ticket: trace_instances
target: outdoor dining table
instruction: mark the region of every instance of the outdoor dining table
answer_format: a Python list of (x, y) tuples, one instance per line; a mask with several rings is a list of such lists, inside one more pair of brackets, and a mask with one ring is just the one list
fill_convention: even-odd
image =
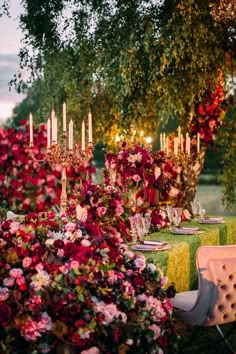
[(171, 248), (165, 251), (143, 252), (146, 258), (152, 258), (154, 263), (157, 264), (167, 277), (168, 281), (167, 285), (174, 283), (177, 291), (185, 291), (197, 289), (198, 283), (196, 267), (196, 253), (198, 248), (203, 245), (228, 245), (236, 244), (236, 217), (228, 216), (224, 218), (225, 223), (207, 224), (201, 224), (197, 221), (190, 221), (183, 223), (183, 226), (188, 227), (198, 227), (203, 233), (183, 235), (176, 234), (172, 234), (169, 229), (164, 229), (158, 232), (155, 232), (146, 236), (145, 239), (152, 240), (159, 240), (167, 242)]

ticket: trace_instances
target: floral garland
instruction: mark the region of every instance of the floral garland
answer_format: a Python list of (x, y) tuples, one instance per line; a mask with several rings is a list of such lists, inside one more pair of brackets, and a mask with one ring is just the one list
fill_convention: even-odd
[(45, 353), (55, 349), (60, 341), (72, 344), (79, 353), (161, 353), (177, 352), (177, 337), (171, 321), (172, 306), (163, 289), (166, 280), (151, 259), (147, 261), (142, 254), (130, 252), (116, 229), (108, 225), (104, 226), (87, 218), (87, 211), (79, 205), (70, 213), (70, 219), (59, 218), (51, 212), (44, 215), (30, 214), (20, 220), (9, 220), (0, 222), (0, 250), (1, 254), (0, 281), (0, 326), (1, 330), (0, 347), (2, 352), (22, 353), (27, 348), (36, 353)]
[(213, 144), (216, 138), (216, 135), (223, 124), (223, 119), (228, 109), (229, 103), (225, 98), (223, 88), (221, 84), (216, 87), (214, 91), (208, 89), (202, 97), (201, 101), (195, 105), (194, 114), (191, 123), (191, 135), (195, 135), (199, 132), (201, 140), (207, 145)]

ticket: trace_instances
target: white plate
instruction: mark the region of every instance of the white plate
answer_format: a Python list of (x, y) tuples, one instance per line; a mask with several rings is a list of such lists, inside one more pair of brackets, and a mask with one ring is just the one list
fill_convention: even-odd
[(164, 246), (159, 246), (143, 244), (135, 244), (137, 245), (132, 245), (131, 248), (136, 251), (149, 251), (153, 252), (158, 251), (164, 251), (170, 249), (171, 246), (168, 244), (162, 245)]
[(203, 232), (198, 229), (197, 230), (195, 229), (178, 228), (177, 228), (172, 230), (171, 229), (171, 233), (175, 234), (184, 235), (190, 235), (199, 234)]
[(201, 219), (199, 222), (203, 224), (214, 224), (225, 223), (225, 222), (222, 217), (218, 217), (220, 218), (215, 218)]
[(168, 243), (160, 240), (144, 240), (144, 245), (148, 245), (159, 246), (157, 247), (165, 245)]
[(199, 227), (183, 227), (180, 229), (184, 230), (188, 231), (187, 230), (191, 231), (195, 231), (199, 230)]

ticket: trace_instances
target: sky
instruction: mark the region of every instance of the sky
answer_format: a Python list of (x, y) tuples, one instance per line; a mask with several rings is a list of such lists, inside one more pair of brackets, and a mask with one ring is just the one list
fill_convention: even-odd
[(19, 27), (19, 15), (22, 11), (20, 4), (20, 0), (10, 0), (10, 12), (11, 18), (9, 18), (5, 15), (2, 17), (0, 17), (0, 123), (5, 121), (9, 117), (12, 115), (12, 110), (16, 104), (20, 103), (24, 97), (24, 96), (17, 93), (13, 86), (10, 92), (8, 84), (15, 74), (17, 74), (18, 69), (20, 60), (18, 56), (19, 50), (21, 46), (21, 39), (24, 37)]

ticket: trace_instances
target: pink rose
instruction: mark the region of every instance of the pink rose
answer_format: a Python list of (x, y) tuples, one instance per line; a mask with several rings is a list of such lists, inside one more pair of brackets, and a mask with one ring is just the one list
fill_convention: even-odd
[(133, 175), (133, 180), (137, 183), (141, 180), (140, 176), (138, 174), (134, 174), (136, 175)]
[(122, 215), (124, 211), (124, 209), (119, 203), (116, 207), (116, 212), (118, 216)]
[(11, 234), (15, 234), (19, 229), (20, 227), (20, 223), (15, 221), (14, 221), (12, 222), (11, 222), (10, 226), (10, 230), (9, 230)]
[(6, 288), (0, 287), (0, 301), (4, 301), (8, 299), (9, 295), (9, 291), (8, 288)]
[(10, 270), (10, 273), (11, 277), (16, 278), (21, 277), (23, 273), (22, 269), (18, 268), (14, 268)]
[(65, 226), (66, 231), (71, 231), (72, 233), (75, 229), (76, 225), (72, 222), (68, 222)]
[(22, 263), (24, 268), (26, 268), (30, 266), (32, 262), (32, 259), (30, 257), (26, 257), (24, 258)]
[(106, 213), (107, 209), (106, 207), (99, 207), (98, 206), (97, 211), (99, 217), (103, 217)]
[(51, 319), (47, 313), (43, 311), (42, 316), (39, 322), (38, 323), (38, 327), (41, 332), (43, 332), (50, 331), (52, 327), (52, 323)]
[(134, 262), (135, 266), (137, 267), (139, 271), (141, 271), (145, 268), (146, 264), (146, 260), (144, 256), (140, 254), (137, 254), (135, 259)]
[(29, 319), (29, 320), (26, 321), (25, 326), (21, 328), (21, 333), (27, 341), (36, 341), (41, 335), (40, 331), (39, 333), (38, 323)]
[(13, 278), (5, 278), (3, 281), (3, 285), (6, 287), (12, 287), (14, 285), (15, 281)]
[(160, 327), (155, 324), (153, 324), (148, 328), (150, 329), (154, 332), (154, 336), (153, 339), (155, 340), (160, 337), (160, 333), (161, 333)]

